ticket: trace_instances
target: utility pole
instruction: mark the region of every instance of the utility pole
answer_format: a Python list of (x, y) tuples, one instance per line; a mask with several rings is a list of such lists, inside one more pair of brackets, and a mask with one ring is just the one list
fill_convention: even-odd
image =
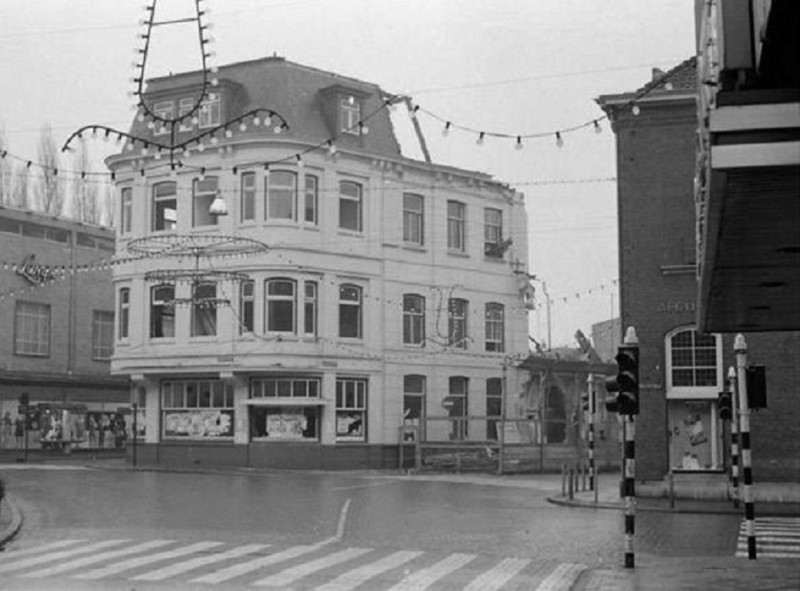
[(750, 414), (747, 390), (746, 368), (747, 364), (747, 345), (744, 336), (740, 333), (735, 337), (734, 347), (737, 369), (738, 394), (740, 413), (741, 452), (746, 531), (747, 535), (748, 558), (754, 561), (757, 557), (755, 527), (755, 511), (754, 506), (752, 461), (750, 443)]

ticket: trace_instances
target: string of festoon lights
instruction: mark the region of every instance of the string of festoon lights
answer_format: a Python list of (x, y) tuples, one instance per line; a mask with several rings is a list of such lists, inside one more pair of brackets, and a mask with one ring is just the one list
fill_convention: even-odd
[[(158, 142), (149, 137), (143, 138), (99, 124), (85, 126), (72, 134), (65, 143), (61, 151), (72, 151), (70, 143), (85, 136), (107, 140), (114, 139), (124, 150), (133, 153), (138, 146), (140, 156), (158, 161), (165, 152), (170, 156), (169, 164), (140, 166), (136, 172), (142, 176), (163, 167), (173, 172), (184, 169), (203, 172), (202, 167), (190, 166), (187, 161), (193, 151), (202, 152), (211, 147), (230, 152), (234, 147), (224, 141), (234, 139), (236, 132), (247, 132), (248, 126), (270, 128), (277, 136), (290, 130), (289, 124), (282, 116), (269, 109), (254, 109), (183, 141), (168, 143)], [(526, 141), (551, 138), (559, 148), (564, 145), (565, 135), (590, 128), (599, 133), (603, 130), (601, 123), (609, 119), (608, 114), (571, 126), (537, 133), (511, 133), (479, 129), (473, 126), (461, 124), (424, 108), (409, 97), (397, 94), (385, 95), (379, 106), (343, 132), (369, 133), (369, 121), (387, 108), (394, 109), (398, 103), (406, 102), (412, 120), (423, 114), (442, 124), (442, 134), (447, 135), (454, 129), (474, 135), (476, 144), (483, 145), (488, 137), (512, 141), (515, 149), (522, 149)], [(218, 85), (217, 68), (206, 67), (206, 62), (213, 54), (204, 51), (203, 86), (200, 97), (192, 109), (174, 118), (167, 118), (152, 112), (144, 98), (143, 73), (149, 46), (149, 31), (159, 23), (152, 22), (156, 0), (148, 8), (148, 31), (141, 36), (146, 40), (145, 47), (136, 49), (143, 60), (135, 65), (138, 73), (133, 79), (137, 86), (133, 93), (139, 99), (134, 106), (139, 121), (148, 120), (148, 129), (170, 126), (170, 137), (174, 138), (176, 128), (188, 120), (195, 121), (203, 99), (214, 95), (207, 87)], [(303, 165), (305, 155), (325, 149), (330, 157), (336, 157), (338, 133), (323, 140), (299, 151), (291, 152), (282, 158), (257, 163), (267, 171), (272, 167), (283, 164)], [(632, 114), (640, 115), (642, 106), (640, 101), (662, 85), (667, 91), (672, 89), (671, 77), (680, 72), (681, 68), (676, 68), (653, 79), (636, 92), (625, 104), (612, 107), (614, 113), (629, 108)], [(11, 158), (21, 162), (28, 170), (34, 167), (44, 170), (46, 174), (78, 176), (84, 181), (102, 177), (116, 181), (117, 173), (59, 169), (1, 150), (0, 159)], [(202, 34), (211, 26), (202, 23), (201, 17), (209, 12), (199, 9), (199, 4), (206, 0), (195, 0), (198, 6), (198, 29), (205, 46), (212, 39)], [(214, 168), (220, 171), (230, 171), (235, 174), (246, 165), (238, 164), (228, 168)], [(584, 182), (605, 182), (612, 179), (590, 179)], [(579, 179), (562, 181), (566, 183), (583, 182)], [(180, 154), (181, 159), (175, 160), (175, 154)], [(273, 128), (273, 118), (278, 121)]]

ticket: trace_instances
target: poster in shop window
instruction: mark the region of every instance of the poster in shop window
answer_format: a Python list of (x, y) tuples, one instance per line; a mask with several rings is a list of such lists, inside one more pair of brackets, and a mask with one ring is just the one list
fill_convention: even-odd
[(303, 439), (305, 430), (307, 429), (308, 423), (306, 416), (302, 413), (286, 413), (282, 414), (270, 414), (266, 416), (266, 433), (268, 437), (276, 439)]
[(164, 436), (197, 439), (209, 439), (233, 436), (233, 410), (196, 410), (194, 411), (166, 411), (164, 418)]
[(356, 441), (363, 441), (365, 437), (364, 434), (364, 412), (338, 412), (336, 416), (336, 434), (337, 440)]

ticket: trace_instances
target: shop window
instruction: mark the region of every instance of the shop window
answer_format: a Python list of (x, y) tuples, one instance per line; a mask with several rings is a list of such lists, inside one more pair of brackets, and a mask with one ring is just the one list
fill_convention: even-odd
[(467, 329), (468, 307), (468, 302), (462, 299), (450, 298), (448, 305), (448, 345), (455, 348), (466, 349), (468, 336)]
[(492, 440), (498, 440), (498, 426), (501, 424), (499, 420), (502, 416), (503, 402), (503, 382), (502, 378), (489, 378), (486, 382), (486, 405), (487, 427), (487, 439)]
[(121, 189), (121, 209), (120, 230), (121, 234), (129, 234), (132, 230), (132, 188), (126, 187)]
[(317, 177), (312, 175), (305, 175), (304, 204), (304, 219), (307, 224), (318, 225), (318, 199), (319, 181)]
[(150, 323), (150, 338), (173, 338), (175, 334), (174, 300), (175, 298), (173, 285), (163, 284), (151, 288)]
[(414, 294), (407, 294), (403, 296), (403, 344), (421, 345), (424, 344), (425, 334), (425, 301), (424, 297)]
[(211, 213), (210, 209), (212, 204), (218, 193), (218, 181), (217, 177), (206, 177), (203, 179), (194, 179), (193, 186), (193, 227), (218, 225), (218, 216)]
[(95, 310), (93, 313), (93, 319), (92, 358), (96, 360), (108, 360), (112, 357), (113, 353), (114, 323), (114, 313), (109, 311), (103, 311)]
[(254, 172), (246, 172), (241, 175), (241, 183), (240, 194), (241, 202), (240, 206), (241, 216), (241, 221), (254, 221), (256, 216), (255, 210), (256, 198), (256, 176)]
[(14, 336), (14, 354), (18, 355), (46, 357), (50, 355), (50, 327), (51, 309), (49, 305), (23, 301), (17, 301), (15, 309)]
[(266, 219), (271, 220), (296, 220), (297, 186), (297, 176), (294, 172), (286, 171), (274, 171), (269, 174), (265, 180), (266, 184), (266, 206), (265, 211)]
[(485, 350), (488, 352), (504, 352), (504, 305), (497, 303), (487, 303), (485, 307)]
[(175, 182), (162, 182), (153, 186), (153, 231), (171, 231), (176, 229), (177, 223), (177, 186)]
[(465, 228), (466, 222), (466, 204), (456, 201), (447, 201), (447, 231), (448, 249), (452, 251), (461, 252), (465, 252), (466, 248), (465, 240), (466, 240)]
[(354, 338), (358, 339), (363, 338), (362, 329), (362, 291), (361, 287), (355, 285), (345, 284), (340, 286), (339, 305), (339, 337), (346, 338)]
[(255, 297), (254, 291), (255, 283), (253, 280), (245, 280), (240, 283), (240, 290), (239, 323), (240, 334), (252, 333), (254, 330), (254, 319)]
[(296, 284), (295, 280), (279, 278), (281, 279), (271, 279), (266, 281), (266, 332), (283, 333), (294, 334), (296, 318)]
[(318, 441), (321, 409), (321, 380), (316, 378), (281, 376), (255, 379), (251, 380), (251, 436), (253, 440), (274, 441)]
[(498, 247), (503, 240), (502, 231), (502, 211), (498, 209), (486, 208), (484, 211), (484, 252), (486, 256), (497, 258), (502, 258), (503, 250)]
[(306, 281), (304, 285), (305, 294), (304, 299), (304, 334), (314, 336), (317, 334), (317, 321), (318, 299), (318, 286), (317, 282), (311, 281)]
[(336, 441), (366, 441), (367, 399), (367, 379), (337, 378), (336, 387)]
[(232, 439), (234, 430), (234, 418), (233, 389), (232, 385), (221, 380), (177, 380), (161, 382), (162, 408), (162, 436), (166, 439), (201, 440)]
[[(415, 428), (420, 441), (425, 441), (426, 397), (426, 380), (425, 376), (419, 375), (405, 375), (404, 382), (403, 426), (411, 427)], [(413, 435), (405, 434), (404, 440), (409, 441), (413, 440)]]
[(351, 181), (340, 181), (339, 188), (339, 228), (352, 231), (359, 232), (363, 231), (362, 222), (362, 185)]
[(545, 443), (565, 443), (567, 436), (567, 416), (563, 392), (557, 385), (549, 385), (545, 391)]
[(208, 282), (201, 282), (193, 285), (192, 309), (191, 318), (191, 337), (212, 336), (216, 335), (217, 329), (217, 303), (216, 284)]
[(722, 357), (721, 336), (714, 334), (701, 334), (692, 327), (679, 329), (667, 335), (665, 344), (666, 358), (667, 396), (676, 398), (709, 397), (715, 398), (722, 385)]
[(121, 340), (126, 340), (129, 336), (130, 312), (130, 288), (121, 288), (119, 291), (119, 305), (118, 328), (118, 338)]
[(403, 195), (403, 241), (409, 244), (422, 246), (424, 242), (424, 201), (422, 195), (407, 193)]
[(445, 406), (448, 410), (448, 415), (452, 420), (451, 425), (450, 440), (457, 441), (466, 440), (468, 435), (468, 391), (469, 381), (468, 377), (454, 376), (449, 378), (449, 392)]

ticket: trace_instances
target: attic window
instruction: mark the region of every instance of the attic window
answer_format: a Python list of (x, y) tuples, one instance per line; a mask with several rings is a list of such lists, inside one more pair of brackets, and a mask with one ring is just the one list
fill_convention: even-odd
[(360, 135), (359, 124), (361, 120), (361, 105), (359, 101), (352, 96), (340, 99), (340, 118), (340, 132), (349, 133), (356, 135)]

